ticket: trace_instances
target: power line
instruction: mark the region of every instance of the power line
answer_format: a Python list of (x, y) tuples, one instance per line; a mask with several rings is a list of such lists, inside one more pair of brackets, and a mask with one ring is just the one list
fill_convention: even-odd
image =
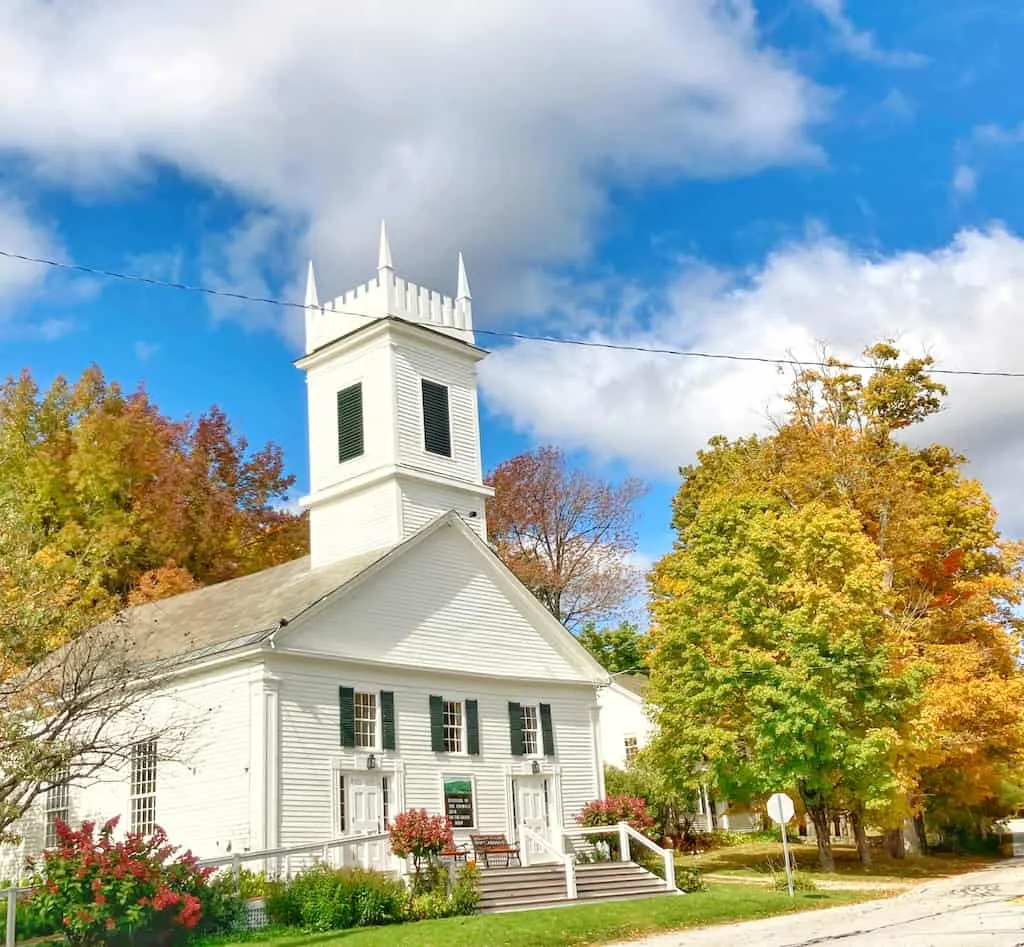
[[(842, 362), (838, 366), (829, 362), (782, 357), (701, 351), (651, 346), (559, 336), (537, 335), (513, 331), (473, 328), (475, 334), (512, 340), (687, 358), (798, 367), (841, 367), (849, 369), (870, 371), (876, 369), (874, 365)], [(151, 277), (28, 255), (0, 249), (0, 257), (89, 275), (246, 302), (257, 303), (292, 309), (305, 310), (306, 304), (269, 297), (263, 297)], [(1024, 371), (952, 369), (932, 367), (928, 372), (933, 375), (1014, 378), (1024, 378)], [(375, 320), (377, 316), (345, 310), (346, 315)]]

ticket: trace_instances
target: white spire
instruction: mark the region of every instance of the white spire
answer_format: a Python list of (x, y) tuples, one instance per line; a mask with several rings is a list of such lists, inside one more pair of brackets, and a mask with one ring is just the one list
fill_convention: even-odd
[(382, 219), (381, 226), (378, 271), (386, 269), (393, 270), (393, 266), (390, 248), (388, 240), (385, 221)]
[(317, 288), (315, 278), (313, 261), (309, 260), (305, 299), (305, 307), (319, 307)]
[(456, 300), (467, 299), (472, 299), (467, 276), (462, 252), (458, 252), (458, 272), (457, 293)]

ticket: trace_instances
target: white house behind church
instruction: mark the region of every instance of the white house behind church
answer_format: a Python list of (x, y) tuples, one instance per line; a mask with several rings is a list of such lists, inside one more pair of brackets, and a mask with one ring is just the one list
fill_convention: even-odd
[[(320, 306), (311, 266), (306, 299), (306, 353), (297, 363), (308, 379), (311, 556), (263, 572), (130, 610), (118, 633), (166, 679), (150, 711), (154, 721), (188, 728), (186, 748), (172, 759), (150, 741), (132, 747), (131, 764), (88, 785), (53, 790), (24, 820), (22, 846), (6, 853), (8, 877), (16, 874), (15, 862), (52, 841), (52, 820), (120, 817), (125, 828), (144, 831), (160, 824), (172, 839), (206, 858), (288, 846), (319, 844), (345, 835), (382, 833), (395, 813), (416, 806), (452, 817), (458, 842), (473, 832), (500, 832), (515, 840), (523, 823), (560, 848), (560, 835), (586, 802), (604, 793), (597, 694), (608, 675), (510, 573), (487, 545), (475, 370), (485, 353), (475, 345), (469, 287), (460, 255), (456, 298), (439, 296), (396, 277), (383, 230), (377, 279)], [(393, 864), (381, 838), (360, 855), (380, 868)]]

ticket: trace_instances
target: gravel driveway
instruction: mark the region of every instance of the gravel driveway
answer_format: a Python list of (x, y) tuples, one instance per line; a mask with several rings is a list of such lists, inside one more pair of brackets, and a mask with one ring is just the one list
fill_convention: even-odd
[(845, 947), (994, 947), (1024, 947), (1024, 858), (963, 875), (919, 885), (897, 897), (863, 904), (763, 920), (657, 936), (632, 943), (627, 947), (810, 947), (820, 945), (841, 945)]

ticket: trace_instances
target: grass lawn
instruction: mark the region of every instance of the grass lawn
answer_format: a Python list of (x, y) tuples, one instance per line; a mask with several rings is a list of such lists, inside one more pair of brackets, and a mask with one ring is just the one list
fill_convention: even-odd
[[(334, 947), (482, 947), (557, 947), (608, 943), (655, 933), (842, 905), (870, 899), (878, 895), (852, 891), (799, 893), (792, 901), (787, 894), (752, 886), (718, 885), (702, 893), (541, 910), (445, 919), (324, 934), (278, 933), (261, 936), (257, 931), (245, 941), (252, 947)], [(208, 941), (198, 947), (212, 947), (228, 942), (222, 939)]]
[[(855, 847), (845, 845), (832, 847), (837, 870), (833, 873), (822, 873), (819, 867), (816, 847), (812, 842), (791, 844), (790, 851), (799, 870), (823, 879), (846, 881), (860, 879), (884, 881), (906, 881), (923, 880), (962, 873), (983, 867), (998, 860), (997, 856), (909, 855), (903, 859), (894, 859), (882, 852), (872, 851), (872, 865), (866, 869), (859, 864)], [(705, 873), (743, 875), (767, 874), (770, 860), (777, 872), (784, 870), (781, 843), (758, 842), (717, 849), (698, 855), (680, 855), (676, 862), (682, 867), (694, 867)]]

